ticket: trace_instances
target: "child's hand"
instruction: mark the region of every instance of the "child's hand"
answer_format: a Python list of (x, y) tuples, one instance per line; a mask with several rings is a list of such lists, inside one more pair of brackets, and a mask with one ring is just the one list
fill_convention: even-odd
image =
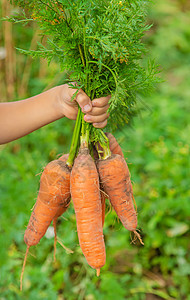
[(24, 136), (40, 128), (65, 116), (70, 119), (76, 119), (79, 105), (85, 114), (84, 119), (88, 122), (93, 123), (93, 126), (100, 128), (106, 127), (108, 115), (107, 110), (109, 106), (108, 102), (111, 96), (104, 97), (91, 101), (87, 95), (80, 89), (72, 102), (72, 96), (78, 90), (70, 88), (67, 84), (64, 85), (58, 86), (40, 94), (24, 100), (10, 102), (4, 103), (0, 103), (0, 144), (4, 144)]
[(59, 92), (59, 103), (61, 106), (61, 110), (64, 116), (68, 118), (73, 120), (76, 119), (78, 110), (78, 104), (81, 108), (83, 113), (85, 113), (84, 120), (87, 122), (92, 123), (94, 127), (99, 128), (103, 128), (106, 126), (109, 115), (107, 112), (109, 106), (108, 102), (111, 97), (112, 96), (103, 97), (96, 99), (95, 98), (92, 102), (90, 99), (85, 93), (82, 89), (79, 90), (74, 100), (73, 101), (71, 100), (73, 95), (77, 90), (70, 87), (67, 84), (56, 87), (57, 88)]

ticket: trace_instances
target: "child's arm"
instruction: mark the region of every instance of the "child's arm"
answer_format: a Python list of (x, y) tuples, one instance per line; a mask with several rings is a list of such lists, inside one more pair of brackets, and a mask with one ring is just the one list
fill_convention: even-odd
[(64, 85), (58, 86), (36, 96), (23, 100), (14, 102), (0, 103), (0, 144), (3, 144), (19, 138), (26, 135), (39, 128), (45, 125), (61, 118), (65, 116), (70, 119), (76, 119), (79, 104), (83, 112), (86, 113), (85, 118), (86, 121), (91, 123), (98, 128), (106, 127), (108, 115), (107, 110), (109, 106), (108, 103), (110, 96), (97, 99), (95, 99), (91, 102), (88, 96), (80, 89), (76, 96), (75, 100), (71, 101), (72, 95), (77, 91), (66, 84)]

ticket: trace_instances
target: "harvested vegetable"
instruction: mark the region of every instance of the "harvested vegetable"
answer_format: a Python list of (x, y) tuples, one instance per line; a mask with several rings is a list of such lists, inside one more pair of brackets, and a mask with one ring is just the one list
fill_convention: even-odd
[(74, 163), (71, 174), (71, 194), (74, 205), (75, 212), (76, 214), (77, 228), (80, 246), (85, 256), (88, 263), (92, 268), (96, 269), (98, 275), (100, 268), (104, 266), (106, 257), (105, 248), (102, 225), (102, 210), (100, 194), (99, 187), (99, 179), (97, 170), (94, 162), (92, 158), (89, 153), (88, 149), (84, 148), (86, 149), (81, 149)]
[(41, 177), (40, 183), (40, 187), (36, 203), (33, 211), (30, 218), (29, 223), (25, 232), (24, 239), (25, 243), (29, 246), (36, 245), (44, 235), (46, 231), (54, 217), (58, 214), (58, 209), (63, 210), (67, 207), (70, 201), (70, 173), (69, 169), (65, 165), (65, 163), (60, 160), (54, 160), (47, 165), (44, 170)]
[(56, 230), (56, 223), (57, 219), (67, 208), (70, 202), (70, 171), (65, 163), (68, 156), (64, 156), (61, 160), (55, 160), (50, 162), (45, 168), (41, 176), (40, 183), (40, 188), (38, 194), (37, 200), (35, 204), (34, 209), (32, 213), (24, 236), (24, 240), (27, 246), (20, 282), (20, 288), (22, 291), (22, 280), (28, 252), (30, 247), (34, 245), (37, 245), (46, 232), (52, 220), (54, 220), (55, 242), (57, 237)]
[(111, 203), (119, 218), (126, 229), (130, 231), (135, 231), (137, 226), (137, 216), (133, 204), (131, 186), (129, 172), (124, 158), (116, 154), (104, 160), (99, 160), (97, 164), (98, 170), (100, 177), (101, 183), (106, 193), (109, 197)]

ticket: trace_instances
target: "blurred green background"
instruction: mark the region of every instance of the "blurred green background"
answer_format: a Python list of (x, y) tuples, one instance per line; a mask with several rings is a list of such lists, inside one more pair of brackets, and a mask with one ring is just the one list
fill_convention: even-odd
[[(57, 244), (57, 262), (53, 263), (53, 237), (51, 228), (38, 245), (31, 248), (26, 265), (23, 284), (23, 292), (19, 292), (19, 280), (26, 246), (22, 240), (32, 208), (36, 199), (39, 186), (39, 174), (44, 166), (63, 152), (68, 152), (74, 122), (64, 119), (57, 121), (19, 140), (0, 146), (0, 300), (25, 299), (70, 300), (75, 299), (96, 300), (118, 300), (190, 299), (190, 193), (189, 189), (190, 167), (189, 145), (190, 129), (190, 7), (189, 0), (161, 0), (151, 4), (148, 16), (148, 23), (152, 23), (153, 27), (147, 34), (145, 38), (149, 52), (148, 56), (154, 58), (161, 65), (164, 82), (160, 84), (152, 95), (138, 99), (141, 112), (130, 125), (115, 133), (127, 158), (132, 178), (135, 197), (138, 208), (139, 227), (145, 245), (132, 244), (130, 234), (120, 224), (114, 212), (110, 212), (108, 203), (104, 229), (107, 257), (106, 265), (102, 268), (100, 278), (96, 277), (94, 271), (87, 264), (78, 244), (75, 217), (72, 204), (58, 223), (58, 235), (63, 244), (75, 253), (70, 254)], [(43, 59), (34, 61), (30, 58), (20, 54), (14, 48), (35, 49), (36, 43), (40, 39), (35, 25), (29, 24), (24, 27), (19, 23), (13, 25), (7, 22), (0, 22), (0, 101), (16, 100), (31, 96), (64, 82), (65, 74), (59, 72), (59, 66), (53, 61), (49, 67)], [(5, 16), (17, 10), (5, 0), (0, 2), (0, 15)]]

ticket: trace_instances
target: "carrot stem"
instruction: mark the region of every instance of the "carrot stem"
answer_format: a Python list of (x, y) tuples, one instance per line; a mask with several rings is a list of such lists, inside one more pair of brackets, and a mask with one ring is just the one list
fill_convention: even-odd
[(81, 141), (81, 148), (88, 148), (89, 144), (89, 131), (88, 126), (84, 125), (83, 124), (82, 122), (83, 132), (82, 130)]
[(72, 167), (75, 157), (77, 153), (79, 140), (80, 133), (81, 127), (82, 116), (82, 112), (79, 106), (78, 111), (78, 113), (77, 117), (73, 134), (71, 143), (69, 155), (68, 159), (66, 163), (69, 167)]
[(106, 159), (111, 156), (111, 153), (109, 145), (109, 140), (105, 134), (104, 134), (103, 130), (100, 130), (100, 132), (104, 140), (105, 140), (105, 144), (107, 145), (103, 146), (105, 145), (101, 145), (103, 148), (103, 155), (102, 159)]
[(111, 153), (109, 145), (109, 140), (105, 134), (104, 134), (103, 130), (99, 129), (99, 142), (95, 144), (95, 146), (97, 150), (99, 157), (99, 159), (103, 159), (104, 160), (111, 156)]

